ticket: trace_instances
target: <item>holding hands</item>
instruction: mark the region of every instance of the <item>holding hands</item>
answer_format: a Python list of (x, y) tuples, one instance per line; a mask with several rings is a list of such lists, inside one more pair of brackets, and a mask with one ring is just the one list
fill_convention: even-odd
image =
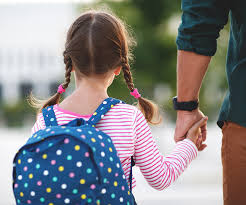
[(197, 147), (199, 151), (201, 151), (205, 149), (207, 145), (202, 143), (206, 140), (207, 128), (207, 123), (208, 117), (204, 116), (204, 114), (198, 109), (196, 109), (191, 112), (187, 111), (178, 111), (177, 113), (177, 117), (175, 133), (174, 140), (177, 142), (184, 140), (185, 138), (189, 139), (196, 144)]

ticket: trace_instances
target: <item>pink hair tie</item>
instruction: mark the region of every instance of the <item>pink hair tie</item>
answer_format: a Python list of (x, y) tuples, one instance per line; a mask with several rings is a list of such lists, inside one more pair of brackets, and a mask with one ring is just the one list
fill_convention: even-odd
[(137, 88), (135, 88), (132, 93), (131, 91), (130, 94), (136, 98), (137, 99), (141, 97), (141, 95), (139, 93)]
[(61, 94), (65, 92), (66, 91), (63, 87), (61, 83), (58, 88), (57, 92)]

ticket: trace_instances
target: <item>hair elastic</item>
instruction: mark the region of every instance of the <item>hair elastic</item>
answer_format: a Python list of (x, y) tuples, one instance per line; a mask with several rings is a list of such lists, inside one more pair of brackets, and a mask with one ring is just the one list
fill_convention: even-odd
[(66, 91), (63, 87), (61, 83), (58, 88), (57, 92), (61, 94), (65, 92)]
[(141, 95), (139, 93), (137, 88), (135, 88), (132, 93), (131, 91), (130, 94), (136, 98), (137, 99), (141, 97)]

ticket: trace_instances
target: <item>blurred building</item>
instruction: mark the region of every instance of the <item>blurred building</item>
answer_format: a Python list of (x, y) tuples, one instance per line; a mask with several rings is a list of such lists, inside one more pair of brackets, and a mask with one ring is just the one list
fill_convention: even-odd
[(67, 31), (71, 23), (72, 23), (75, 12), (73, 4), (58, 3), (48, 4), (38, 3), (40, 4), (0, 4), (0, 101), (3, 101), (7, 103), (15, 103), (19, 99), (25, 97), (33, 89), (34, 94), (42, 97), (55, 93), (59, 82), (63, 81), (64, 71), (64, 66), (62, 53), (64, 49), (64, 45)]

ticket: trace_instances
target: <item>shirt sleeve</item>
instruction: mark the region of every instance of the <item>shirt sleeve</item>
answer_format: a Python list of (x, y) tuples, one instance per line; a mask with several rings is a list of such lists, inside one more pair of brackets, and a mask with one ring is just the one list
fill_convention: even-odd
[(172, 153), (165, 157), (160, 153), (158, 149), (155, 141), (152, 136), (149, 126), (144, 117), (142, 113), (138, 110), (136, 115), (136, 119), (134, 124), (134, 130), (136, 139), (135, 142), (135, 149), (134, 158), (136, 165), (140, 168), (141, 172), (149, 184), (154, 188), (158, 190), (163, 190), (176, 180), (178, 177), (198, 154), (197, 148), (193, 142), (187, 139), (177, 143), (175, 148)]
[(183, 12), (182, 17), (182, 21), (178, 30), (178, 34), (176, 42), (177, 44), (178, 50), (183, 50), (195, 52), (195, 53), (207, 56), (212, 56), (215, 54), (217, 47), (217, 40), (220, 31), (228, 21), (228, 16), (230, 8), (229, 4), (229, 0), (182, 0), (182, 10)]
[(37, 117), (37, 119), (33, 127), (32, 128), (31, 134), (33, 135), (34, 133), (42, 129), (45, 129), (45, 124), (44, 119), (42, 113), (39, 113)]

